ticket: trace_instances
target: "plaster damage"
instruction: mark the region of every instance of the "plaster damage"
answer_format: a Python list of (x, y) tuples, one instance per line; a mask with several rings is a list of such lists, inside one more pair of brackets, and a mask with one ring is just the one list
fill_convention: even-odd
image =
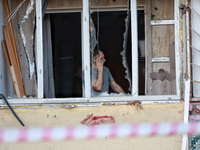
[[(34, 61), (35, 55), (33, 50), (33, 61), (31, 61), (31, 58), (27, 49), (27, 44), (26, 37), (23, 30), (22, 25), (24, 22), (25, 24), (25, 20), (29, 18), (29, 14), (31, 14), (34, 9), (34, 4), (35, 4), (34, 0), (31, 0), (26, 10), (26, 11), (23, 16), (18, 25), (21, 35), (22, 40), (25, 53), (28, 61), (29, 71), (29, 79), (31, 79), (33, 74), (35, 70), (35, 63)], [(33, 43), (34, 43), (33, 39), (33, 35), (32, 37), (32, 48), (34, 44)], [(34, 22), (33, 23), (34, 25)]]

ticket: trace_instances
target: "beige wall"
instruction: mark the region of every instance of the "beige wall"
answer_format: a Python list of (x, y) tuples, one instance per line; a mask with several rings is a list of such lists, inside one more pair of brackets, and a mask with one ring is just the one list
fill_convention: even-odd
[[(85, 107), (69, 109), (61, 108), (49, 108), (15, 109), (15, 113), (16, 112), (27, 127), (37, 126), (42, 127), (46, 126), (73, 125), (81, 125), (80, 122), (87, 117), (87, 115), (92, 113), (96, 116), (106, 115), (115, 117), (116, 124), (127, 123), (167, 122), (182, 122), (183, 120), (184, 104), (153, 104), (151, 105), (143, 105), (144, 110), (138, 110), (133, 106), (124, 105), (116, 106)], [(176, 150), (181, 149), (182, 136), (173, 136), (171, 137), (135, 138), (113, 139), (84, 140), (74, 141), (67, 141), (36, 143), (24, 143), (4, 144), (0, 144), (0, 150), (40, 150), (64, 150), (68, 149), (73, 150), (112, 150), (134, 150), (146, 150), (144, 149), (153, 150)], [(0, 109), (0, 128), (11, 127), (20, 127), (19, 123), (18, 123), (9, 110), (5, 109)]]

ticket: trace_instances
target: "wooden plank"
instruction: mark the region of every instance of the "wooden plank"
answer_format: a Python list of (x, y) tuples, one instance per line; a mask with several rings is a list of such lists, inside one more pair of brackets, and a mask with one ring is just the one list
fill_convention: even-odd
[(21, 97), (17, 81), (13, 66), (11, 66), (11, 63), (9, 58), (7, 49), (6, 44), (4, 40), (3, 39), (1, 43), (2, 45), (2, 46), (5, 56), (9, 71), (11, 78), (14, 88), (15, 92), (17, 96), (17, 98), (20, 98)]
[(175, 44), (173, 41), (171, 44), (170, 42), (169, 50), (170, 64), (170, 74), (171, 88), (171, 94), (174, 95), (176, 94), (176, 72), (175, 57)]
[(15, 72), (14, 71), (14, 67), (12, 66), (9, 67), (11, 77), (15, 91), (15, 92), (17, 96), (17, 98), (21, 98), (21, 96), (18, 84)]
[[(174, 20), (174, 0), (151, 0), (152, 2), (151, 10), (152, 14), (152, 20)], [(177, 5), (176, 7), (178, 7)]]
[(151, 37), (151, 0), (146, 0), (146, 5), (145, 22), (145, 51), (146, 51), (145, 54), (146, 61), (144, 62), (146, 62), (145, 67), (145, 92), (147, 95), (151, 95), (152, 83), (151, 75), (152, 71), (152, 54)]
[(171, 42), (174, 42), (174, 25), (160, 25), (158, 26), (152, 26), (152, 57), (168, 57), (169, 55), (169, 46)]
[[(11, 42), (13, 49), (14, 56), (15, 58), (18, 71), (20, 73), (21, 77), (22, 77), (21, 69), (18, 57), (16, 45), (15, 40), (13, 29), (12, 23), (12, 19), (11, 19), (7, 16), (11, 15), (10, 14), (9, 8), (7, 0), (3, 0), (4, 6), (5, 11), (8, 25), (10, 36)], [(23, 88), (25, 94), (26, 96), (26, 90), (25, 90), (23, 78), (22, 78)], [(10, 19), (10, 21), (8, 20)]]
[(11, 64), (14, 68), (14, 71), (16, 75), (17, 81), (18, 84), (21, 97), (25, 96), (23, 85), (21, 75), (17, 68), (16, 60), (14, 55), (12, 46), (10, 38), (9, 33), (7, 26), (3, 26), (3, 30), (6, 42), (7, 47), (10, 60)]
[(19, 67), (20, 69), (19, 64), (19, 62), (17, 54), (15, 41), (13, 29), (12, 24), (12, 20), (11, 18), (9, 22), (8, 19), (9, 21), (9, 17), (8, 16), (10, 15), (9, 8), (7, 0), (3, 0), (4, 6), (5, 11), (8, 25), (10, 36), (11, 42), (13, 49), (14, 54), (16, 61), (18, 69), (20, 70)]
[(11, 66), (11, 63), (9, 58), (7, 49), (6, 45), (5, 40), (1, 40), (3, 41), (1, 42), (3, 50), (5, 55), (6, 61), (8, 66)]

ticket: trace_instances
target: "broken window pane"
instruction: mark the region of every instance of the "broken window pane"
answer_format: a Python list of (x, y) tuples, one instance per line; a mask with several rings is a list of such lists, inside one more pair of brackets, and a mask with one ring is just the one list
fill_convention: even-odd
[[(120, 54), (123, 50), (123, 46), (125, 29), (125, 19), (127, 16), (127, 11), (109, 11), (105, 12), (95, 12), (91, 14), (96, 30), (96, 34), (98, 43), (95, 48), (101, 50), (105, 56), (106, 61), (104, 66), (106, 66), (109, 70), (113, 78), (117, 84), (121, 86), (121, 87), (126, 93), (130, 93), (129, 88), (130, 87), (129, 83), (127, 79), (125, 79), (125, 69), (122, 63), (122, 55)], [(130, 21), (129, 23), (129, 30), (127, 33), (128, 38), (127, 43), (127, 48), (126, 59), (128, 67), (130, 71), (130, 78), (131, 76), (131, 38), (130, 31), (131, 33), (130, 25)], [(115, 91), (110, 87), (108, 92), (107, 93), (103, 93), (99, 92), (103, 95), (101, 96), (105, 96), (111, 92), (113, 96), (116, 91)], [(97, 74), (95, 79), (94, 80), (94, 75), (92, 78), (93, 82), (96, 78), (97, 80)], [(91, 70), (95, 71), (94, 70), (94, 65)], [(93, 93), (92, 94), (94, 96), (98, 96)], [(91, 73), (94, 74), (94, 72)]]

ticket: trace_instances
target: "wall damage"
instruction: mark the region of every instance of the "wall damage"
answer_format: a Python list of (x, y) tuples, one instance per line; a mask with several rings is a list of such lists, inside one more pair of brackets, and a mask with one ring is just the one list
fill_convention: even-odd
[[(35, 2), (34, 0), (30, 0), (29, 4), (25, 12), (18, 25), (21, 35), (22, 40), (25, 53), (27, 58), (28, 64), (29, 68), (28, 66), (29, 72), (29, 79), (31, 79), (35, 71), (35, 56), (34, 45), (33, 47), (35, 40), (34, 42), (35, 37), (34, 39), (35, 33), (34, 35), (34, 30), (33, 28), (32, 39), (31, 38), (32, 42), (31, 47), (28, 51), (27, 48), (27, 39), (24, 33), (22, 25), (25, 23), (26, 19), (28, 19), (30, 14), (31, 14), (34, 9)], [(30, 57), (29, 52), (31, 52), (32, 50), (32, 57)], [(33, 26), (35, 26), (35, 19), (33, 22)]]

